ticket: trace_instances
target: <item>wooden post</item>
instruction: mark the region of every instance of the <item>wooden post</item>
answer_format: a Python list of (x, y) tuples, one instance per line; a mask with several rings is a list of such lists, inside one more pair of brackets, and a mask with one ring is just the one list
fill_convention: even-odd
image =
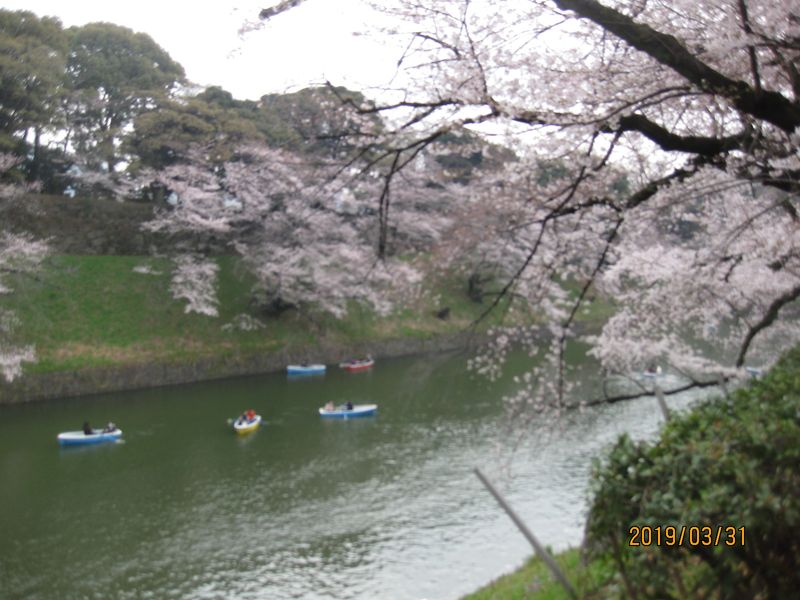
[(577, 594), (555, 561), (500, 494), (488, 480), (477, 466), (474, 470), (476, 475), (502, 508), (533, 547), (536, 555), (540, 557), (548, 567), (554, 576), (561, 584), (567, 592), (570, 597), (577, 600)]

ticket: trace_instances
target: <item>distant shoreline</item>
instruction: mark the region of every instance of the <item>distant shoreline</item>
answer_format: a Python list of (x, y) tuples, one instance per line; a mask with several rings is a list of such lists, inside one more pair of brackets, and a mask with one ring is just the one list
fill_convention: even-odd
[(96, 394), (192, 383), (233, 377), (281, 372), (288, 364), (310, 359), (333, 366), (351, 357), (369, 353), (378, 360), (382, 359), (468, 349), (485, 340), (485, 336), (462, 332), (455, 334), (446, 334), (423, 338), (404, 338), (369, 341), (355, 346), (323, 341), (312, 347), (286, 349), (268, 353), (234, 356), (211, 356), (184, 362), (165, 362), (134, 364), (119, 364), (84, 368), (76, 370), (25, 374), (11, 382), (0, 381), (0, 405), (6, 405)]

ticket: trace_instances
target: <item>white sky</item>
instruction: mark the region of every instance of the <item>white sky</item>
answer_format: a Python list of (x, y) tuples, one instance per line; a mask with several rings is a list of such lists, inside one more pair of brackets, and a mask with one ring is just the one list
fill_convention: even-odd
[(202, 85), (220, 85), (239, 99), (257, 99), (265, 93), (290, 91), (329, 79), (335, 84), (363, 90), (388, 82), (394, 74), (394, 66), (400, 50), (387, 46), (385, 38), (379, 44), (374, 38), (351, 35), (356, 31), (365, 31), (365, 23), (376, 24), (378, 17), (358, 0), (310, 0), (297, 8), (273, 18), (263, 29), (239, 36), (238, 30), (247, 20), (256, 21), (260, 9), (274, 5), (276, 0), (240, 0), (233, 2), (176, 2), (168, 0), (137, 0), (124, 2), (119, 0), (0, 0), (0, 8), (12, 10), (29, 10), (40, 16), (57, 16), (65, 27), (100, 21), (113, 22), (148, 34), (183, 66), (189, 80)]

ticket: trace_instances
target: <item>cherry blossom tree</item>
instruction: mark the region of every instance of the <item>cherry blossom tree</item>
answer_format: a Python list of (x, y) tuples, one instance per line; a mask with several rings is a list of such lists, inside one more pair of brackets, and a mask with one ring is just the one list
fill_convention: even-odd
[[(46, 243), (35, 239), (26, 233), (13, 231), (4, 226), (0, 233), (0, 294), (5, 295), (13, 292), (10, 281), (11, 277), (33, 272), (37, 269), (48, 251)], [(0, 377), (10, 382), (22, 373), (22, 363), (35, 361), (35, 348), (30, 345), (24, 345), (15, 341), (15, 335), (19, 325), (19, 320), (13, 312), (0, 306)], [(7, 205), (16, 200), (26, 188), (18, 185), (3, 183), (0, 187), (0, 217)], [(0, 152), (0, 175), (5, 174), (21, 162), (21, 158)], [(0, 223), (5, 223), (4, 219), (0, 218)]]
[[(241, 146), (229, 161), (214, 166), (200, 150), (196, 150), (190, 163), (173, 165), (161, 170), (140, 173), (139, 182), (156, 181), (176, 195), (176, 207), (163, 212), (147, 226), (152, 230), (175, 234), (191, 234), (190, 251), (203, 246), (203, 238), (216, 238), (241, 256), (258, 283), (254, 292), (263, 307), (273, 310), (289, 307), (310, 308), (340, 316), (346, 314), (349, 301), (363, 302), (380, 313), (388, 312), (399, 297), (416, 288), (420, 275), (411, 263), (394, 258), (376, 261), (373, 220), (368, 209), (372, 203), (370, 189), (377, 185), (368, 179), (341, 178), (339, 168), (266, 146)], [(172, 286), (173, 296), (187, 300), (186, 310), (211, 315), (216, 315), (214, 284), (216, 269), (207, 259), (184, 256), (178, 259)], [(416, 228), (417, 235), (436, 236), (430, 225)]]
[[(613, 299), (619, 309), (599, 334), (586, 338), (606, 370), (626, 373), (657, 361), (680, 371), (690, 382), (666, 392), (713, 384), (718, 377), (736, 377), (751, 360), (766, 365), (800, 338), (796, 317), (800, 286), (797, 194), (800, 178), (798, 155), (800, 8), (796, 1), (535, 0), (502, 4), (473, 0), (395, 1), (376, 5), (395, 20), (390, 35), (401, 39), (400, 72), (385, 90), (382, 105), (357, 107), (364, 114), (380, 113), (389, 126), (379, 134), (362, 136), (362, 145), (373, 152), (372, 164), (383, 168), (383, 187), (378, 201), (382, 252), (399, 177), (424, 151), (454, 130), (465, 128), (488, 135), (504, 136), (521, 158), (473, 187), (469, 203), (482, 226), (459, 238), (498, 265), (506, 256), (506, 283), (492, 304), (510, 295), (539, 306), (551, 335), (543, 345), (543, 357), (516, 403), (564, 403), (570, 394), (564, 358), (567, 341), (578, 336), (574, 319), (592, 293)], [(475, 361), (478, 370), (493, 372), (515, 336), (529, 339), (528, 330), (499, 335), (491, 352)], [(261, 12), (270, 21), (300, 2), (282, 2)], [(531, 180), (542, 164), (557, 165), (557, 175)], [(578, 294), (566, 294), (564, 282), (578, 282)]]
[(176, 300), (186, 300), (185, 313), (193, 312), (210, 316), (218, 316), (217, 306), (218, 302), (215, 290), (215, 284), (219, 266), (213, 261), (189, 254), (182, 254), (175, 258), (175, 267), (170, 288), (173, 296)]

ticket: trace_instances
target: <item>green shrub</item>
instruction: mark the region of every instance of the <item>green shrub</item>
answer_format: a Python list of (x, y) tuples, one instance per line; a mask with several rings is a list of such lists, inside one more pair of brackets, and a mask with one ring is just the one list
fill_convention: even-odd
[[(630, 598), (795, 598), (800, 585), (800, 369), (800, 349), (793, 350), (763, 379), (724, 398), (709, 400), (687, 414), (677, 416), (665, 428), (657, 444), (637, 443), (622, 435), (603, 464), (596, 462), (592, 478), (593, 499), (587, 525), (587, 550), (593, 558), (613, 561), (618, 571), (618, 588)], [(630, 547), (631, 528), (651, 526), (652, 540), (649, 546)], [(689, 526), (711, 526), (711, 544), (689, 544)], [(686, 526), (683, 545), (666, 543), (667, 526), (675, 527), (676, 541), (682, 526)], [(728, 547), (730, 530), (724, 530), (717, 542), (717, 527), (736, 527), (736, 542)], [(661, 544), (656, 544), (656, 528), (660, 528)]]

